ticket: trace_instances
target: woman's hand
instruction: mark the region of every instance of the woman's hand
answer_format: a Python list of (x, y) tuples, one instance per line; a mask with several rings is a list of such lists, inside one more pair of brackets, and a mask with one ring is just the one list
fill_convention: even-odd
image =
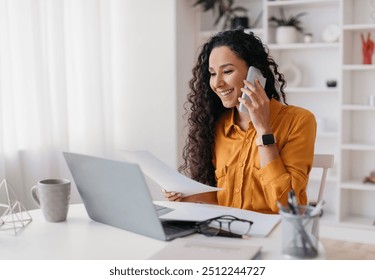
[[(260, 84), (258, 79), (255, 79), (255, 86), (251, 83), (245, 80), (244, 82), (247, 88), (241, 89), (244, 93), (248, 95), (252, 101), (252, 103), (242, 98), (239, 98), (239, 101), (243, 103), (246, 107), (250, 113), (250, 117), (259, 137), (263, 135), (273, 133), (270, 124), (270, 101), (264, 90)], [(267, 146), (258, 146), (259, 155), (260, 167), (264, 167), (276, 158), (280, 157), (278, 149), (276, 145), (271, 145)]]
[(212, 192), (202, 193), (186, 196), (185, 195), (184, 197), (182, 193), (172, 191), (168, 191), (163, 188), (162, 189), (163, 194), (164, 192), (164, 197), (168, 199), (169, 201), (180, 202), (191, 202), (200, 203), (213, 204), (217, 204), (217, 199), (216, 192)]
[(245, 105), (249, 112), (254, 127), (259, 135), (266, 134), (272, 132), (270, 125), (270, 101), (264, 90), (261, 85), (258, 79), (255, 79), (255, 85), (248, 81), (244, 80), (246, 87), (241, 89), (241, 91), (249, 96), (252, 102), (249, 101), (240, 97), (239, 96), (239, 101)]
[(162, 188), (162, 192), (164, 193), (164, 197), (168, 199), (170, 201), (174, 201), (178, 202), (182, 201), (183, 198), (182, 193), (177, 192), (173, 192), (172, 190), (172, 192), (166, 191), (166, 190)]

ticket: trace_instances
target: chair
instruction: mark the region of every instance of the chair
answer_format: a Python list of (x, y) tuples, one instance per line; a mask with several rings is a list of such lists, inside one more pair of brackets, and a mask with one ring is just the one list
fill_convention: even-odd
[(324, 191), (328, 170), (328, 169), (333, 167), (334, 161), (334, 155), (328, 154), (314, 154), (314, 158), (312, 167), (315, 168), (322, 168), (322, 172), (319, 189), (317, 201), (314, 203), (319, 203), (323, 198)]
[[(314, 154), (313, 165), (312, 163), (312, 168), (321, 168), (322, 172), (319, 189), (317, 201), (315, 202), (309, 202), (310, 207), (311, 206), (316, 206), (321, 200), (322, 202), (324, 191), (325, 186), (328, 170), (328, 169), (333, 167), (334, 161), (334, 155), (328, 154)], [(314, 220), (312, 228), (312, 233), (316, 236), (317, 236), (318, 224), (318, 220)], [(323, 210), (321, 210), (320, 216), (321, 218), (323, 214)]]

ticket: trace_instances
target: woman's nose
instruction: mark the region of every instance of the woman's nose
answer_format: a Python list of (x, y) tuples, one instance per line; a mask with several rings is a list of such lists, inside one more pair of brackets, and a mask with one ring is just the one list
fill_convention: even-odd
[(222, 75), (217, 75), (215, 81), (214, 85), (216, 86), (214, 87), (219, 87), (223, 86), (224, 82)]

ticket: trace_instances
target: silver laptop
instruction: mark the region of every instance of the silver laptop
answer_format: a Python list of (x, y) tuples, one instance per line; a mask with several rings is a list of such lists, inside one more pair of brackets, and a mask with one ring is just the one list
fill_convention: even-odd
[(171, 240), (178, 237), (189, 235), (196, 232), (193, 222), (163, 221), (158, 218), (160, 211), (165, 213), (166, 208), (160, 207), (158, 210), (153, 203), (149, 190), (142, 172), (138, 165), (131, 163), (65, 152), (64, 156), (68, 165), (88, 214), (92, 220), (140, 234), (162, 240)]

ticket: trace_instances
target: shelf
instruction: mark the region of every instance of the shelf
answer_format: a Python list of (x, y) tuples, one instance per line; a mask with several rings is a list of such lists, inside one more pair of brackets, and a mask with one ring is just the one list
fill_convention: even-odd
[(272, 7), (289, 6), (299, 6), (308, 7), (325, 6), (329, 6), (333, 4), (339, 4), (340, 0), (290, 0), (288, 1), (274, 1), (272, 2), (268, 1), (267, 4), (268, 7)]
[(342, 144), (341, 148), (344, 150), (349, 150), (366, 151), (375, 151), (375, 144)]
[(369, 217), (354, 215), (349, 215), (342, 219), (341, 220), (341, 224), (345, 226), (353, 227), (358, 228), (360, 227), (366, 229), (375, 230), (375, 226), (373, 225), (375, 217)]
[(347, 64), (343, 65), (343, 70), (352, 70), (350, 71), (355, 70), (361, 71), (368, 70), (375, 70), (375, 65), (371, 65), (355, 64)]
[(338, 93), (340, 89), (336, 88), (320, 87), (292, 87), (288, 88), (288, 87), (284, 90), (288, 93)]
[(342, 105), (342, 110), (353, 111), (375, 111), (375, 106), (363, 105), (353, 105), (346, 104)]
[(303, 43), (283, 44), (268, 44), (268, 48), (271, 50), (283, 50), (308, 49), (313, 49), (332, 48), (339, 48), (339, 43), (324, 43), (320, 42), (322, 43)]
[(353, 31), (370, 30), (374, 30), (375, 32), (375, 24), (345, 24), (347, 25), (343, 25), (343, 30), (346, 31)]
[(374, 191), (375, 193), (375, 184), (367, 183), (363, 183), (359, 181), (353, 181), (349, 182), (343, 182), (340, 184), (340, 188), (342, 189), (360, 191)]

